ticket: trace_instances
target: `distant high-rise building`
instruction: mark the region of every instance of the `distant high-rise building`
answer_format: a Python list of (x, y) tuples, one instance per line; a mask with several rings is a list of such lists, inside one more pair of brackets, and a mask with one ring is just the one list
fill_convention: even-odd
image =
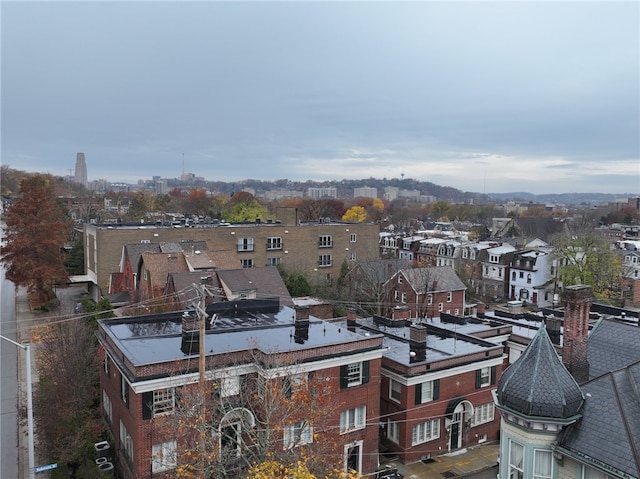
[(360, 197), (369, 198), (377, 198), (377, 188), (373, 187), (361, 187), (357, 188), (354, 188), (354, 198)]
[(80, 152), (76, 154), (77, 156), (75, 168), (75, 173), (74, 182), (81, 184), (85, 187), (88, 187), (87, 170), (86, 162), (84, 153)]

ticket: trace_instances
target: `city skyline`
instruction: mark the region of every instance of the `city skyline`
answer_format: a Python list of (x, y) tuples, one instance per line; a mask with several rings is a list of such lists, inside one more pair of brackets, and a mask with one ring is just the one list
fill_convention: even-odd
[(2, 163), (13, 168), (65, 176), (73, 168), (77, 153), (84, 151), (89, 179), (132, 183), (155, 176), (176, 178), (187, 171), (211, 181), (235, 182), (249, 179), (306, 181), (404, 177), (479, 193), (526, 191), (534, 194), (584, 192), (637, 195), (640, 191), (640, 5), (636, 2), (154, 2), (2, 2)]

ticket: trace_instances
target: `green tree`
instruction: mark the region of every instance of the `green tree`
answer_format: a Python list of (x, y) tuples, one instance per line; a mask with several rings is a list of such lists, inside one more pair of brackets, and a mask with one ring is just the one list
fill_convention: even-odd
[(126, 215), (127, 219), (138, 222), (139, 221), (144, 220), (145, 216), (152, 210), (152, 201), (150, 195), (146, 193), (142, 192), (137, 192), (131, 202)]
[(2, 248), (2, 261), (7, 272), (6, 277), (18, 286), (33, 286), (41, 304), (46, 302), (53, 285), (56, 281), (66, 282), (68, 278), (64, 265), (63, 248), (70, 235), (72, 223), (61, 204), (57, 201), (54, 191), (54, 179), (48, 175), (34, 175), (22, 181), (20, 185), (20, 195), (5, 215), (5, 244)]
[(554, 237), (551, 242), (555, 248), (554, 253), (559, 265), (559, 278), (564, 286), (583, 284), (591, 286), (594, 294), (600, 300), (614, 302), (621, 298), (623, 286), (622, 267), (620, 256), (616, 254), (613, 245), (605, 238), (592, 228), (588, 226), (582, 226), (560, 235)]
[(281, 268), (279, 270), (284, 283), (291, 296), (295, 297), (312, 295), (313, 289), (305, 276), (301, 273), (291, 272)]

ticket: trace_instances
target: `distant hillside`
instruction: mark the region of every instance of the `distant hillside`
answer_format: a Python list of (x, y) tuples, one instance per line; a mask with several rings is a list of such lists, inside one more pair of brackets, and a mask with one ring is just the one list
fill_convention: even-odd
[(617, 195), (601, 193), (571, 193), (549, 194), (543, 194), (537, 195), (525, 192), (512, 192), (508, 193), (490, 193), (487, 195), (497, 202), (514, 201), (538, 203), (555, 203), (567, 205), (597, 205), (635, 196), (632, 194), (627, 194)]

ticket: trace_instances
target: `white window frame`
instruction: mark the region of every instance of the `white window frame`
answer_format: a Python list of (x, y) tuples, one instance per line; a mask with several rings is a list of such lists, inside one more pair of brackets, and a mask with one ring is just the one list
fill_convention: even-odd
[(340, 432), (341, 434), (365, 428), (366, 424), (366, 404), (355, 408), (342, 411), (340, 415)]
[(453, 295), (451, 291), (447, 292), (447, 303), (453, 302), (452, 301), (452, 297)]
[(495, 406), (493, 402), (476, 406), (474, 409), (474, 414), (471, 423), (471, 427), (474, 427), (483, 424), (489, 423), (493, 421), (495, 417)]
[(102, 393), (102, 402), (103, 410), (107, 417), (109, 423), (112, 423), (113, 419), (112, 404), (112, 402), (110, 398), (105, 390), (103, 390)]
[(432, 305), (433, 303), (433, 294), (429, 293), (427, 296), (427, 303), (428, 305)]
[(313, 443), (313, 427), (306, 421), (301, 421), (286, 426), (284, 427), (283, 436), (283, 448), (287, 449)]
[(324, 255), (319, 255), (318, 264), (319, 267), (331, 267), (332, 265), (332, 255), (330, 254), (322, 254)]
[(441, 302), (439, 303), (438, 304), (438, 311), (441, 312), (444, 310), (444, 307), (442, 302)]
[(333, 246), (332, 235), (320, 235), (318, 240), (318, 244), (319, 248), (330, 248)]
[(399, 445), (400, 434), (399, 427), (399, 422), (388, 419), (387, 423), (386, 438)]
[(491, 367), (485, 367), (480, 369), (480, 387), (485, 387), (490, 385), (491, 383)]
[(267, 260), (267, 266), (275, 266), (279, 264), (281, 264), (281, 258), (279, 257), (268, 257)]
[(402, 303), (406, 303), (407, 301), (407, 294), (406, 292), (402, 292), (401, 295), (401, 301)]
[(134, 446), (132, 438), (121, 419), (120, 421), (119, 427), (120, 447), (122, 451), (123, 451), (127, 459), (133, 463), (134, 459)]
[(254, 260), (251, 258), (243, 258), (245, 259), (241, 259), (241, 265), (243, 269), (249, 269), (254, 267)]
[(226, 397), (235, 396), (240, 394), (240, 376), (230, 376), (219, 379), (219, 393), (221, 398)]
[(349, 260), (352, 261), (356, 261), (357, 257), (357, 255), (355, 251), (351, 251), (349, 255)]
[(281, 250), (282, 248), (282, 237), (268, 237), (267, 240), (267, 250)]
[(508, 470), (508, 479), (524, 479), (524, 459), (525, 449), (523, 445), (511, 439), (509, 441)]
[(350, 236), (350, 243), (356, 243), (357, 241), (357, 234), (355, 233), (351, 233)]
[(390, 378), (389, 385), (389, 398), (394, 401), (400, 403), (402, 394), (402, 384), (395, 380)]
[(243, 238), (238, 238), (237, 243), (237, 251), (241, 252), (248, 251), (254, 251), (254, 238), (252, 237), (245, 237)]
[(352, 387), (357, 386), (362, 384), (363, 376), (363, 362), (354, 362), (356, 363), (351, 363), (347, 365), (347, 387)]
[(433, 401), (434, 393), (434, 381), (426, 381), (415, 386), (421, 388), (421, 404)]
[(153, 390), (153, 396), (152, 411), (154, 416), (158, 416), (165, 415), (169, 414), (173, 412), (175, 408), (175, 388), (164, 388), (164, 389)]
[(412, 446), (418, 445), (427, 442), (440, 438), (440, 419), (431, 419), (414, 425), (412, 429)]
[(552, 479), (554, 475), (554, 462), (552, 452), (551, 450), (543, 449), (535, 449), (534, 452), (533, 475), (533, 479)]
[(176, 439), (162, 443), (152, 445), (152, 473), (157, 473), (174, 469), (177, 467)]

